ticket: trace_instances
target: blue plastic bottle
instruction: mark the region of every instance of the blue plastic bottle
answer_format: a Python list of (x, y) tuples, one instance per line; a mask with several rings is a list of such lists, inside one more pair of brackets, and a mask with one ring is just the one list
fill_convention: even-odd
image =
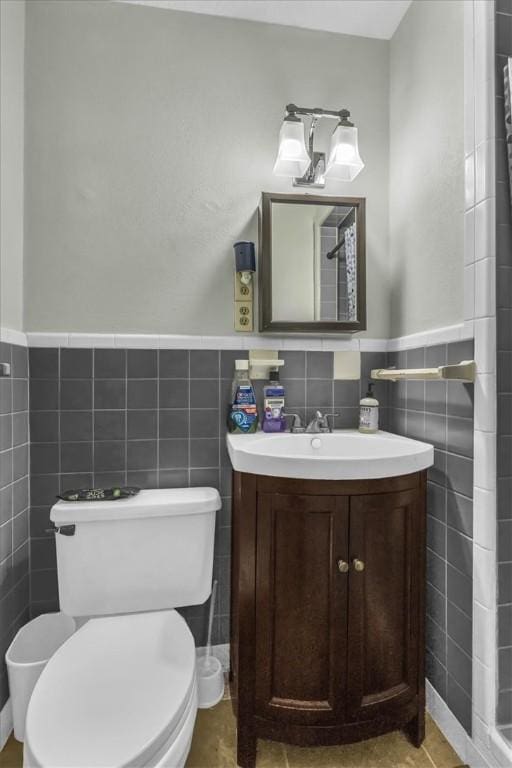
[(231, 433), (252, 433), (256, 431), (258, 426), (258, 417), (255, 392), (249, 377), (248, 371), (249, 365), (248, 360), (235, 360), (235, 374), (232, 387), (232, 392), (231, 403), (228, 416), (228, 428)]

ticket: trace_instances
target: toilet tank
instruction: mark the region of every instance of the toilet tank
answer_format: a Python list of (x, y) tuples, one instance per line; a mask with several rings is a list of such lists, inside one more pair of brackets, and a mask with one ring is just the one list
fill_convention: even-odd
[(115, 501), (58, 502), (51, 509), (50, 518), (58, 530), (55, 535), (56, 541), (60, 609), (71, 616), (92, 616), (166, 609), (203, 603), (211, 592), (215, 522), (215, 513), (222, 506), (218, 492), (212, 488), (142, 490), (137, 496)]

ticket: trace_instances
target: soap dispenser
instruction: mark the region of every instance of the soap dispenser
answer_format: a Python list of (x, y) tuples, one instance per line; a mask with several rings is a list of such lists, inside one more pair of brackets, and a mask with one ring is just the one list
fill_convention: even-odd
[(378, 431), (379, 413), (379, 401), (374, 397), (373, 390), (373, 383), (368, 383), (368, 390), (365, 397), (360, 400), (359, 431), (363, 433), (375, 433)]

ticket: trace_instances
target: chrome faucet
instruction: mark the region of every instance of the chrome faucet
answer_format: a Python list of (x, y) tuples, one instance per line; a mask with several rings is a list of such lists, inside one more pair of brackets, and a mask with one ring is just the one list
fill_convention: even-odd
[(329, 419), (339, 414), (336, 413), (322, 414), (321, 411), (316, 411), (315, 416), (306, 427), (306, 433), (332, 433), (332, 424)]
[(284, 413), (285, 418), (292, 418), (293, 420), (289, 431), (293, 434), (297, 434), (304, 433), (305, 429), (302, 423), (300, 415), (295, 413)]

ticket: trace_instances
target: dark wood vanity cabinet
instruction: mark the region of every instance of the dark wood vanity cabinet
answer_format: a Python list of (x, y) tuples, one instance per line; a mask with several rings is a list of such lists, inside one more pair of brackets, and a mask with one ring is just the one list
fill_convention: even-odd
[(422, 743), (424, 724), (425, 473), (370, 481), (319, 481), (264, 477), (234, 472), (233, 487), (233, 557), (232, 580), (231, 673), (232, 698), (238, 721), (238, 763), (241, 768), (255, 767), (257, 737), (301, 745), (339, 744), (364, 739), (398, 728), (406, 728), (417, 747)]

